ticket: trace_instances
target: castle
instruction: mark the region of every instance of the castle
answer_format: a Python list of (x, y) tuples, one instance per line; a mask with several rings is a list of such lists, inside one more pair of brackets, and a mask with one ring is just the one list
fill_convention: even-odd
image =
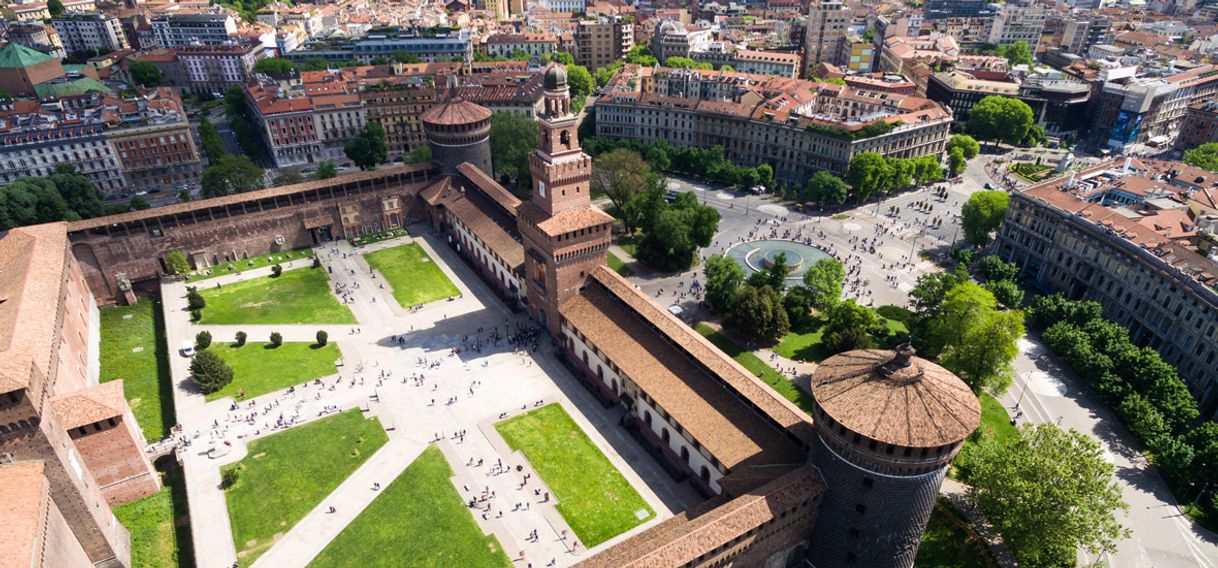
[[(568, 369), (607, 407), (620, 407), (624, 425), (673, 477), (689, 480), (708, 500), (583, 561), (588, 567), (728, 566), (911, 567), (947, 467), (980, 420), (979, 402), (966, 385), (944, 368), (916, 356), (911, 349), (853, 351), (824, 360), (812, 376), (813, 416), (807, 415), (605, 265), (613, 219), (591, 204), (589, 188), (592, 160), (580, 148), (564, 69), (553, 65), (544, 76), (544, 110), (539, 116), (539, 146), (529, 159), (533, 183), (528, 201), (515, 197), (490, 177), (489, 111), (453, 95), (421, 116), (435, 161), (35, 229), (53, 234), (69, 268), (100, 302), (128, 299), (134, 286), (159, 278), (167, 252), (181, 249), (197, 268), (249, 256), (403, 225), (409, 220), (427, 220), (510, 306), (524, 309), (556, 339)], [(69, 460), (56, 456), (45, 461), (52, 470)]]

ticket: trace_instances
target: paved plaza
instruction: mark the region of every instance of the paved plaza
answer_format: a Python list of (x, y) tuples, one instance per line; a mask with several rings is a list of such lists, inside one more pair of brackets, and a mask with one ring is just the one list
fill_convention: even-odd
[[(508, 337), (536, 329), (524, 313), (514, 315), (452, 251), (425, 231), (421, 236), (393, 239), (354, 252), (345, 241), (316, 248), (333, 286), (347, 291), (339, 296), (357, 317), (358, 325), (193, 325), (185, 308), (185, 283), (163, 283), (168, 345), (174, 350), (207, 329), (218, 343), (230, 341), (239, 330), (247, 333), (250, 341), (265, 341), (272, 331), (281, 333), (285, 342), (314, 341), (317, 330), (324, 329), (343, 352), (337, 375), (240, 402), (228, 398), (207, 402), (189, 381), (189, 359), (174, 353), (171, 366), (180, 431), (176, 433), (186, 473), (193, 536), (200, 568), (230, 567), (237, 558), (224, 493), (220, 488), (220, 467), (243, 459), (249, 441), (344, 410), (358, 408), (379, 418), (390, 440), (258, 559), (254, 566), (305, 566), (378, 495), (373, 485), (388, 486), (429, 444), (436, 443), (455, 472), (453, 483), (463, 499), (481, 501), (471, 513), (483, 532), (495, 535), (508, 555), (521, 566), (570, 565), (702, 500), (687, 483), (678, 485), (617, 423), (621, 409), (601, 407), (553, 356), (548, 339), (510, 342)], [(511, 451), (495, 431), (495, 422), (549, 403), (560, 403), (657, 514), (642, 525), (586, 551), (554, 508), (555, 499), (544, 502), (533, 491), (548, 489), (521, 456)], [(418, 242), (460, 290), (460, 297), (431, 303), (412, 310), (402, 309), (359, 254), (405, 243)], [(203, 287), (268, 276), (268, 268), (198, 282)], [(304, 269), (309, 261), (297, 261), (284, 267)], [(538, 539), (526, 538), (537, 529)]]

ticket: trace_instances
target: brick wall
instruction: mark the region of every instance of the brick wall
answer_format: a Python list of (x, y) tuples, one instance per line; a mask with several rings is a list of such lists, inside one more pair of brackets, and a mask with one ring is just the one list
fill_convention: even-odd
[(48, 499), (45, 520), (45, 528), (41, 561), (41, 565), (48, 568), (78, 566), (87, 566), (91, 564), (87, 555), (68, 524), (64, 516), (54, 502)]
[(74, 429), (69, 434), (87, 466), (102, 489), (102, 493), (110, 505), (117, 505), (156, 493), (160, 488), (158, 479), (143, 449), (143, 437), (134, 427), (134, 421), (128, 411), (125, 416), (115, 419), (112, 425), (108, 420)]

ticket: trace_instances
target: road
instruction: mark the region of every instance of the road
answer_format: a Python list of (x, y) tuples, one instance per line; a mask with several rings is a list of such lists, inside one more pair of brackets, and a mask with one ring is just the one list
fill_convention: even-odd
[[(994, 160), (1011, 161), (1009, 156), (983, 155), (970, 163), (960, 183), (948, 184), (948, 199), (939, 201), (930, 187), (832, 215), (814, 214), (806, 216), (761, 198), (726, 192), (721, 188), (674, 178), (669, 180), (669, 188), (678, 191), (695, 191), (700, 201), (715, 207), (723, 217), (709, 253), (719, 253), (758, 228), (814, 234), (812, 242), (820, 248), (859, 259), (859, 279), (866, 282), (858, 290), (876, 305), (905, 305), (917, 276), (940, 269), (931, 262), (918, 259), (924, 254), (945, 254), (958, 230), (958, 211), (967, 197), (988, 183), (1001, 184), (987, 173), (987, 165)], [(1020, 352), (1014, 364), (1018, 375), (1011, 389), (1001, 400), (1013, 413), (1017, 401), (1024, 413), (1020, 422), (1053, 423), (1089, 434), (1098, 440), (1115, 467), (1116, 481), (1129, 508), (1120, 521), (1132, 530), (1132, 537), (1119, 543), (1118, 552), (1098, 560), (1113, 568), (1218, 568), (1218, 536), (1195, 525), (1177, 509), (1175, 500), (1160, 475), (1148, 465), (1135, 439), (1074, 373), (1058, 364), (1037, 336), (1031, 335), (1020, 341)], [(657, 299), (682, 306), (691, 321), (706, 316), (693, 298), (679, 295), (693, 279), (703, 279), (699, 268), (681, 274), (660, 276), (641, 270), (630, 280)], [(872, 238), (878, 225), (891, 231), (878, 242), (876, 255), (855, 250), (855, 238)], [(917, 212), (910, 204), (928, 200), (935, 209), (927, 213)], [(924, 223), (937, 216), (943, 219), (941, 227), (927, 227)], [(1077, 164), (1095, 164), (1098, 159), (1082, 158)], [(912, 266), (899, 258), (910, 255), (914, 250)], [(901, 209), (895, 216), (885, 214), (894, 206)], [(1082, 560), (1089, 562), (1097, 559), (1084, 554)], [(1046, 156), (1046, 162), (1055, 163), (1056, 157)], [(895, 282), (886, 282), (885, 276), (895, 277)]]

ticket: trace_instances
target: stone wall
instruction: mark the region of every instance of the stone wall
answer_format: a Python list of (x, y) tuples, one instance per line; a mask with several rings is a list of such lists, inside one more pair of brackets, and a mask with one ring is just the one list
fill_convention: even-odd
[(54, 395), (59, 395), (85, 388), (88, 384), (89, 350), (91, 315), (90, 293), (82, 271), (78, 263), (68, 252), (64, 251), (66, 280), (62, 286), (61, 308), (58, 349), (56, 355), (58, 362), (54, 379)]
[(97, 481), (107, 502), (114, 506), (156, 493), (160, 488), (157, 476), (144, 452), (141, 435), (134, 428), (134, 422), (127, 411), (126, 416), (114, 420), (112, 425), (108, 420), (74, 429), (69, 434), (89, 470)]
[(46, 503), (47, 507), (45, 518), (45, 537), (42, 550), (41, 566), (49, 568), (75, 566), (87, 566), (91, 564), (87, 555), (73, 533), (64, 516), (52, 500), (47, 499)]

